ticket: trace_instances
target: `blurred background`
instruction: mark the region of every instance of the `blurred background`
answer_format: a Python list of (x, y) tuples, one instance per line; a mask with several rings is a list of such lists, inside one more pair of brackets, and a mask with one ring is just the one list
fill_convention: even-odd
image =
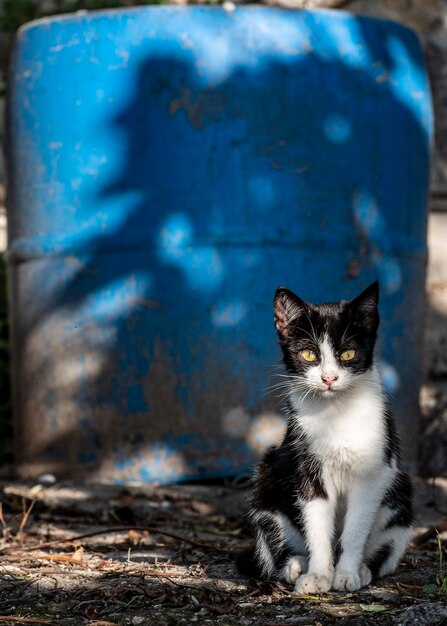
[[(435, 128), (432, 164), (430, 178), (429, 259), (427, 286), (428, 305), (425, 320), (419, 320), (425, 329), (424, 370), (421, 394), (420, 455), (420, 472), (428, 477), (447, 473), (447, 242), (447, 2), (440, 0), (285, 0), (266, 2), (266, 5), (300, 9), (327, 8), (340, 9), (360, 15), (392, 19), (414, 29), (420, 38), (428, 70), (434, 106)], [(19, 27), (30, 20), (62, 13), (165, 3), (161, 2), (146, 2), (94, 0), (0, 0), (0, 7), (0, 140), (4, 142), (6, 130), (4, 124), (5, 99), (8, 92), (8, 71), (15, 34)], [(0, 271), (0, 383), (2, 394), (0, 409), (0, 463), (5, 473), (9, 473), (12, 460), (12, 425), (11, 400), (8, 392), (10, 371), (5, 261), (2, 255)], [(0, 162), (0, 250), (3, 254), (7, 246), (7, 216), (5, 205), (6, 166), (4, 156)], [(244, 416), (234, 415), (228, 418), (238, 424)], [(171, 4), (189, 4), (181, 0)], [(205, 5), (216, 4), (206, 0)]]

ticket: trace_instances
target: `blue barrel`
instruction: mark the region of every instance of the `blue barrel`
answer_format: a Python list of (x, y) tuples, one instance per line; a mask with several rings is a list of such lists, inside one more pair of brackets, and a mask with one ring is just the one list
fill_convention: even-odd
[(428, 168), (431, 116), (429, 93), (420, 47), (413, 32), (395, 23), (328, 11), (288, 11), (269, 8), (154, 7), (86, 13), (40, 20), (23, 27), (18, 35), (10, 83), (9, 259), (12, 301), (16, 459), (22, 477), (47, 471), (119, 481), (167, 482), (238, 474), (248, 469), (264, 446), (276, 438), (283, 425), (274, 396), (265, 392), (279, 354), (272, 318), (272, 299), (277, 285), (285, 285), (312, 303), (353, 297), (377, 277), (381, 283), (381, 339), (379, 350), (386, 385), (394, 392), (393, 406), (402, 431), (407, 460), (415, 462), (425, 277)]

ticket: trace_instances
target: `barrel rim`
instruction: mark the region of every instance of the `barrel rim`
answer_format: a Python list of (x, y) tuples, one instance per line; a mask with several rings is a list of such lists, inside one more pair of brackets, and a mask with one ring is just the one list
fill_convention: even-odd
[(292, 8), (277, 6), (262, 6), (255, 4), (248, 5), (236, 5), (235, 10), (230, 12), (222, 6), (211, 6), (189, 5), (185, 6), (173, 5), (140, 6), (123, 8), (118, 7), (112, 8), (89, 10), (82, 10), (71, 13), (61, 14), (35, 19), (21, 26), (17, 31), (16, 36), (18, 40), (30, 31), (41, 27), (46, 28), (54, 24), (63, 24), (79, 21), (85, 17), (89, 21), (98, 19), (129, 15), (148, 13), (205, 13), (216, 12), (214, 13), (233, 14), (243, 12), (250, 12), (275, 13), (323, 16), (347, 21), (362, 21), (381, 26), (386, 25), (411, 35), (420, 43), (420, 38), (417, 32), (409, 26), (385, 17), (358, 14), (344, 9), (325, 7), (312, 9)]

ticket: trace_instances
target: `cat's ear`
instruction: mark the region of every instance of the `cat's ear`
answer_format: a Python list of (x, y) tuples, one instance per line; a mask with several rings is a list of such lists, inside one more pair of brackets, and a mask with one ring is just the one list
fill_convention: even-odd
[(353, 315), (358, 323), (363, 326), (372, 329), (377, 329), (379, 322), (378, 304), (379, 300), (379, 284), (377, 280), (370, 285), (358, 296), (351, 301), (349, 305)]
[(289, 290), (283, 287), (279, 287), (276, 291), (274, 302), (274, 321), (276, 329), (280, 337), (286, 337), (289, 335), (291, 327), (291, 323), (299, 318), (306, 311), (306, 305), (299, 297)]

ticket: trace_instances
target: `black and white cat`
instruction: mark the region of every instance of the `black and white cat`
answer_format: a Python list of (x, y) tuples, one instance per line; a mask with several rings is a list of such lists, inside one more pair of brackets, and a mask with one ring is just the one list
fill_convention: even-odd
[(256, 538), (255, 548), (239, 558), (240, 571), (250, 576), (281, 579), (295, 585), (296, 592), (306, 594), (338, 590), (355, 590), (370, 583), (372, 579), (394, 571), (406, 548), (412, 529), (412, 500), (410, 479), (399, 468), (399, 444), (393, 420), (388, 410), (373, 354), (379, 320), (377, 305), (379, 289), (376, 281), (354, 300), (317, 305), (306, 303), (286, 288), (277, 288), (274, 305), (274, 318), (286, 369), (284, 389), (288, 399), (288, 416), (287, 429), (282, 443), (267, 452), (257, 468), (251, 498), (251, 518)]

